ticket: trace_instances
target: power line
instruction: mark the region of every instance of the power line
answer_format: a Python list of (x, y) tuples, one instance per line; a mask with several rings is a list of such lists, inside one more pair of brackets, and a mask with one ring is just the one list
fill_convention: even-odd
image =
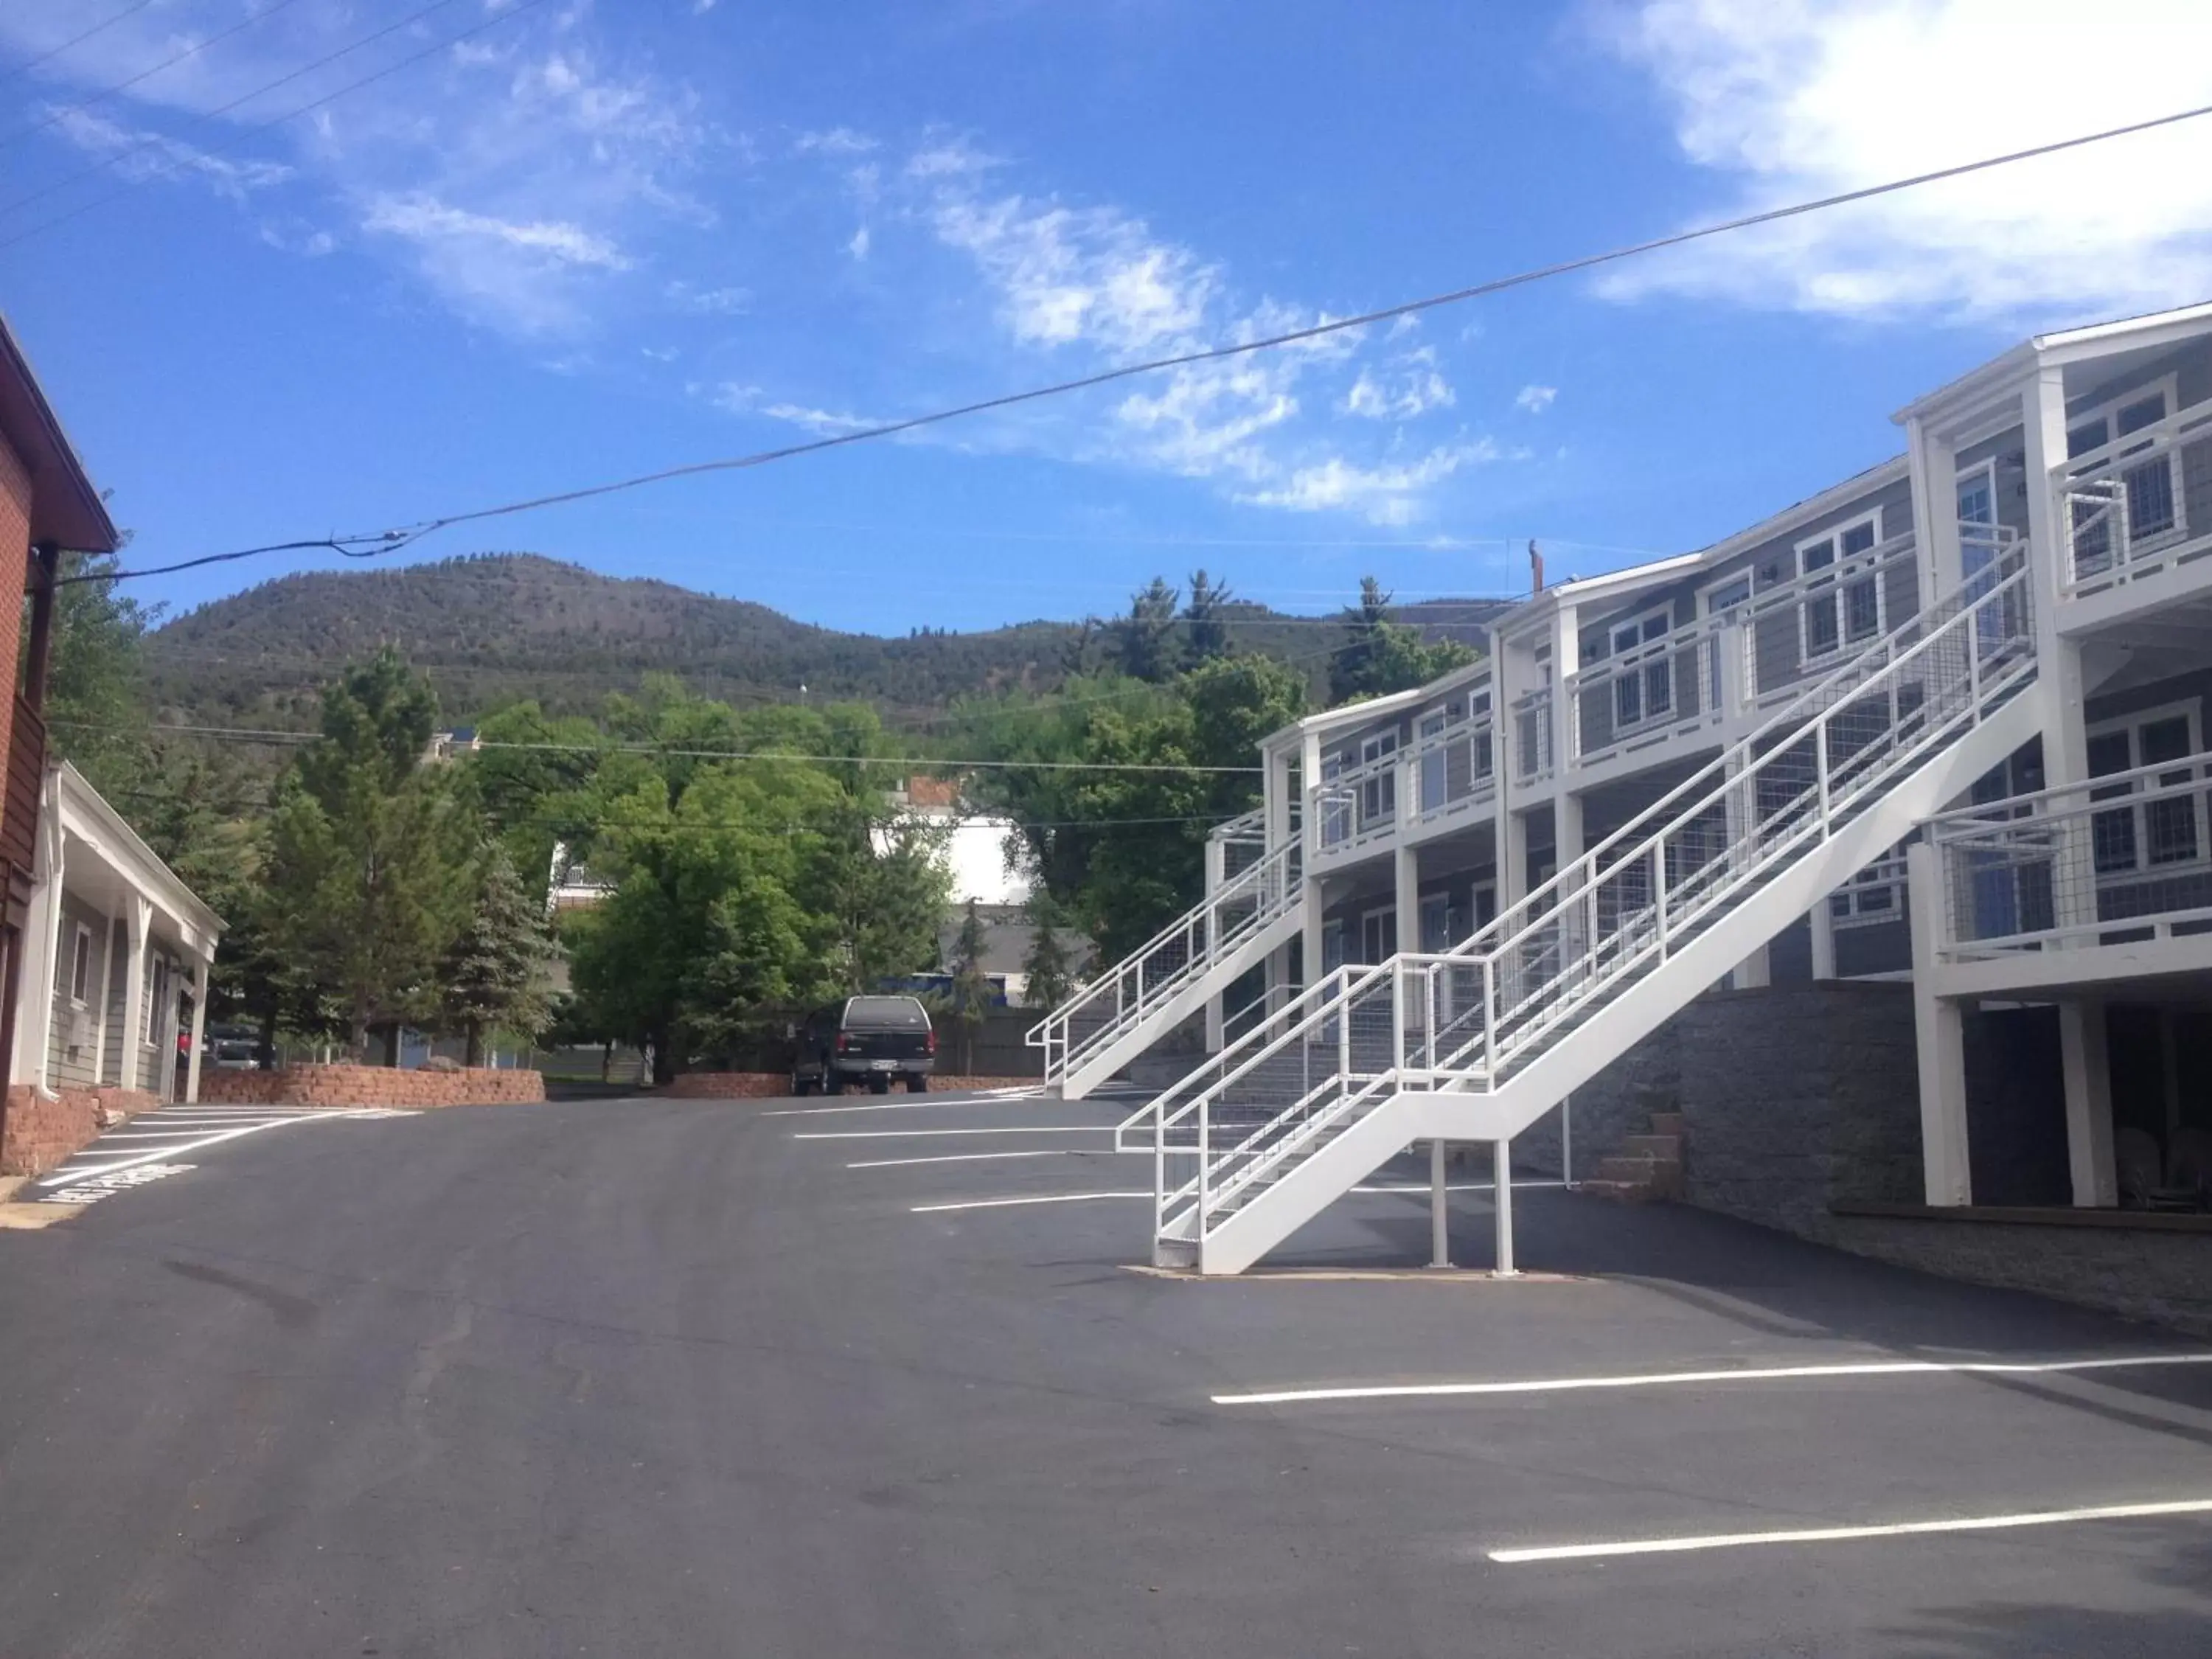
[[(519, 0), (483, 21), (347, 83), (329, 93), (257, 125), (249, 131), (264, 131), (309, 112), (525, 14), (544, 3), (546, 0)], [(142, 181), (135, 180), (0, 240), (1, 252), (129, 193)], [(384, 536), (337, 537), (337, 541), (357, 544), (383, 541), (388, 544), (370, 550), (378, 552), (390, 552), (416, 538), (387, 532)], [(216, 555), (149, 571), (125, 573), (131, 575), (164, 574), (222, 561), (234, 555)]]
[[(304, 65), (212, 109), (199, 112), (204, 120), (222, 117), (268, 93), (322, 68), (453, 3), (457, 0), (432, 0), (416, 10)], [(53, 194), (82, 179), (100, 173), (167, 141), (162, 134), (152, 134), (88, 167), (0, 205), (0, 213), (9, 213)]]
[(155, 0), (135, 0), (122, 10), (42, 53), (27, 60), (0, 76), (0, 84), (4, 84), (25, 75), (70, 51), (84, 41), (147, 8)]
[[(580, 487), (416, 521), (385, 534), (404, 544), (447, 528), (589, 500), (684, 478), (752, 468), (880, 439), (1170, 369), (1231, 359), (1366, 327), (1689, 243), (2185, 122), (2212, 114), (2211, 104), (1735, 217), (1580, 256), (1431, 295), (1250, 340), (1175, 354), (892, 421), (738, 456), (668, 467), (600, 484)], [(219, 555), (152, 570), (116, 572), (115, 580), (171, 572), (233, 556)], [(337, 538), (359, 544), (372, 538)]]
[[(1263, 769), (1199, 763), (1060, 761), (803, 753), (773, 750), (716, 750), (644, 743), (600, 743), (476, 739), (477, 749), (590, 754), (632, 753), (664, 757), (915, 768), (922, 770), (1018, 769), (1258, 775)], [(172, 733), (261, 744), (306, 744), (320, 740), (320, 732), (162, 723), (143, 728), (152, 734)], [(57, 719), (48, 723), (55, 726), (112, 732), (138, 729), (100, 726), (94, 722)]]
[(0, 148), (29, 137), (112, 96), (246, 30), (295, 3), (297, 0), (272, 0), (270, 3), (226, 29), (199, 40), (147, 69), (71, 105), (60, 107), (42, 120), (0, 137)]

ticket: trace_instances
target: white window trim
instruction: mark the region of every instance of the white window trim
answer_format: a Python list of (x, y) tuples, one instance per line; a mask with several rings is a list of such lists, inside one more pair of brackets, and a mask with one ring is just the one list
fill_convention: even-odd
[[(1750, 601), (1754, 596), (1755, 584), (1752, 567), (1746, 566), (1725, 579), (1711, 584), (1700, 592), (1701, 610), (1707, 618), (1726, 615)], [(1741, 589), (1741, 596), (1723, 605), (1717, 602), (1721, 595), (1738, 587)]]
[[(1364, 957), (1367, 946), (1367, 926), (1370, 921), (1380, 918), (1389, 918), (1394, 935), (1395, 931), (1395, 905), (1394, 902), (1364, 910), (1359, 913), (1359, 946)], [(1362, 963), (1362, 966), (1375, 966), (1404, 947), (1402, 942), (1395, 940), (1393, 951), (1382, 952), (1377, 963)], [(1378, 945), (1380, 942), (1380, 928), (1376, 931)]]
[[(91, 989), (93, 929), (87, 924), (78, 920), (74, 925), (70, 984), (70, 1004), (74, 1010), (89, 1007), (89, 993)], [(82, 987), (79, 985), (79, 966), (82, 968)]]
[[(1807, 551), (1824, 543), (1832, 544), (1834, 557), (1823, 571), (1838, 572), (1847, 558), (1858, 558), (1862, 554), (1844, 555), (1840, 544), (1850, 532), (1863, 526), (1870, 529), (1873, 537), (1866, 553), (1881, 547), (1881, 510), (1877, 507), (1832, 523), (1826, 530), (1796, 541), (1792, 549), (1793, 579), (1807, 584), (1796, 600), (1801, 665), (1843, 655), (1854, 647), (1878, 639), (1887, 630), (1886, 585), (1879, 571), (1860, 579), (1872, 583), (1875, 603), (1875, 625), (1872, 633), (1859, 640), (1850, 638), (1841, 580), (1832, 576), (1815, 589), (1803, 562)], [(1836, 605), (1836, 642), (1814, 649), (1810, 638), (1809, 620), (1813, 606), (1822, 595), (1832, 598)]]
[[(2131, 868), (2094, 872), (2099, 884), (2124, 884), (2212, 866), (2212, 844), (2209, 844), (2203, 793), (2192, 790), (2188, 796), (2196, 821), (2197, 856), (2193, 859), (2154, 864), (2148, 861), (2148, 838), (2144, 800), (2137, 797), (2115, 797), (2107, 802), (2092, 802), (2093, 813), (2129, 810), (2135, 818), (2135, 863)], [(2141, 727), (2179, 717), (2188, 722), (2190, 755), (2202, 754), (2204, 749), (2202, 700), (2187, 698), (2086, 725), (2083, 743), (2118, 732), (2130, 732), (2130, 770), (2142, 764), (2164, 765), (2135, 760), (2141, 746), (2134, 735)], [(2094, 776), (2084, 782), (2085, 793), (2100, 786)], [(2174, 762), (2173, 769), (2184, 769), (2182, 762)]]

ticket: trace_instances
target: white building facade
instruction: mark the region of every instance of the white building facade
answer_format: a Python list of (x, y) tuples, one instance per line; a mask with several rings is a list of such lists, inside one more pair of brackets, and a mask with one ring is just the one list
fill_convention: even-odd
[[(1496, 619), (1486, 659), (1419, 690), (1312, 716), (1263, 744), (1264, 805), (1215, 834), (1205, 902), (1037, 1027), (1051, 1079), (1080, 1097), (1203, 1010), (1211, 1057), (1127, 1129), (1160, 1151), (1156, 1255), (1212, 1272), (1237, 1272), (1410, 1142), (1488, 1141), (1499, 1150), (1707, 988), (1868, 975), (1911, 981), (1926, 1199), (1931, 1206), (1972, 1204), (1963, 1016), (1978, 1004), (2057, 1007), (2071, 1201), (2091, 1207), (2172, 1180), (2209, 1151), (2168, 1044), (2166, 1123), (2115, 1124), (2108, 1007), (2212, 992), (2212, 306), (2035, 337), (1899, 413), (1905, 453), (1698, 553), (1543, 590)], [(1501, 1204), (1500, 1266), (1510, 1266), (1510, 1205)]]

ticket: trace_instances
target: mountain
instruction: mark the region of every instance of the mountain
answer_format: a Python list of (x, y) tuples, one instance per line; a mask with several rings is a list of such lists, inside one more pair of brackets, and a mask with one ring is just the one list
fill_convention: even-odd
[[(318, 689), (338, 666), (392, 642), (430, 675), (449, 717), (462, 720), (518, 696), (535, 696), (553, 710), (592, 708), (611, 691), (634, 690), (646, 672), (673, 672), (700, 693), (740, 701), (865, 699), (890, 709), (928, 710), (962, 695), (1016, 687), (1048, 689), (1064, 676), (1085, 635), (1081, 624), (1040, 620), (981, 632), (920, 631), (904, 638), (847, 633), (799, 623), (759, 604), (705, 594), (655, 580), (613, 578), (533, 554), (489, 554), (407, 567), (294, 574), (204, 605), (171, 621), (149, 636), (146, 655), (154, 695), (171, 717), (252, 718), (291, 725), (310, 714)], [(1346, 633), (1339, 619), (1292, 617), (1241, 603), (1229, 608), (1237, 645), (1319, 669)], [(1402, 609), (1428, 635), (1468, 639), (1498, 602), (1438, 600)], [(1090, 653), (1094, 662), (1105, 644), (1093, 629)]]

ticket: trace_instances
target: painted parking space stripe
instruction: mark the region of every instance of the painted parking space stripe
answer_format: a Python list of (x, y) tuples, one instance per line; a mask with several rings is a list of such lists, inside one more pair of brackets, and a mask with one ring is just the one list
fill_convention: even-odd
[(1116, 1155), (1060, 1148), (933, 1155), (911, 1158), (861, 1161), (846, 1164), (847, 1170), (870, 1170), (933, 1164), (1037, 1158), (1053, 1157)]
[(1886, 1361), (1749, 1368), (1721, 1368), (1637, 1375), (1286, 1389), (1220, 1394), (1211, 1396), (1212, 1403), (1227, 1406), (1291, 1404), (1328, 1401), (1521, 1395), (1753, 1382), (1954, 1375), (2041, 1375), (2090, 1373), (2112, 1370), (2212, 1365), (2212, 1352), (2196, 1352), (2027, 1362), (1987, 1361)]
[(801, 1116), (864, 1112), (933, 1110), (969, 1108), (984, 1104), (1019, 1103), (1022, 1097), (981, 1097), (961, 1098), (945, 1097), (908, 1101), (817, 1107), (768, 1109), (757, 1114), (763, 1117)]
[(1608, 1559), (1629, 1556), (1697, 1552), (1769, 1545), (1796, 1545), (2032, 1528), (2087, 1522), (2212, 1515), (2212, 1498), (1911, 1522), (1523, 1547), (1493, 1548), (1485, 1553), (1492, 1562), (1508, 1565)]
[(791, 1138), (796, 1140), (874, 1139), (954, 1136), (1028, 1134), (1071, 1134), (1111, 1135), (1111, 1124), (1079, 1126), (1056, 1125), (1048, 1126), (1024, 1125), (903, 1130), (816, 1132), (794, 1132)]
[[(1151, 1200), (1156, 1196), (1152, 1189), (1144, 1190), (1066, 1193), (933, 1203), (910, 1206), (913, 1214), (1015, 1207), (1109, 1200)], [(1348, 1189), (1352, 1194), (1367, 1195), (1417, 1193), (1425, 1195), (1432, 1190), (1425, 1184), (1417, 1185), (1359, 1185)], [(1450, 1184), (1448, 1192), (1492, 1191), (1491, 1182)], [(1515, 1182), (1516, 1190), (1528, 1185), (1555, 1185), (1559, 1182)], [(998, 1156), (1036, 1156), (1050, 1154), (1002, 1154)]]
[[(301, 1123), (360, 1120), (416, 1115), (392, 1109), (305, 1109), (277, 1115), (258, 1114), (231, 1116), (210, 1123), (195, 1117), (169, 1119), (161, 1130), (143, 1127), (163, 1118), (161, 1112), (144, 1113), (129, 1121), (137, 1127), (114, 1130), (76, 1152), (57, 1170), (39, 1179), (36, 1186), (58, 1197), (106, 1182), (108, 1191), (137, 1182), (115, 1182), (109, 1178), (161, 1166), (161, 1175), (181, 1172), (193, 1165), (169, 1165), (167, 1161), (259, 1133)], [(116, 1140), (131, 1140), (131, 1146), (112, 1146)]]

